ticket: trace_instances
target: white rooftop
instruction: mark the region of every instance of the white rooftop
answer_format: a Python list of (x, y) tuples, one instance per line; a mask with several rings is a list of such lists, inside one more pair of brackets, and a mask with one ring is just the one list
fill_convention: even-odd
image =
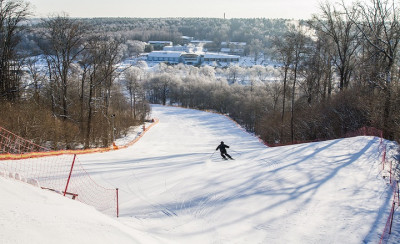
[(183, 54), (187, 52), (175, 51), (153, 51), (148, 54), (148, 57), (163, 57), (174, 58), (178, 58)]
[(237, 58), (238, 59), (241, 57), (237, 55), (232, 55), (221, 53), (215, 53), (193, 52), (173, 51), (153, 51), (148, 54), (148, 57), (167, 58), (178, 58), (186, 54), (192, 54), (201, 55), (205, 57), (203, 58), (225, 59), (226, 58), (233, 59)]
[(221, 45), (227, 45), (231, 44), (236, 45), (245, 46), (248, 44), (245, 42), (221, 42)]
[(204, 40), (192, 40), (191, 43), (211, 43), (214, 41)]
[(240, 56), (236, 55), (231, 55), (219, 53), (205, 53), (204, 56), (204, 58), (233, 58), (231, 59), (236, 58), (240, 58)]
[(169, 41), (149, 41), (149, 43), (154, 44), (169, 44), (173, 42)]

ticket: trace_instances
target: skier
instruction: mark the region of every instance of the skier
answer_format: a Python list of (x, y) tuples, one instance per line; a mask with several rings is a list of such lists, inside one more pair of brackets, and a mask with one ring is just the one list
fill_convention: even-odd
[(223, 156), (223, 159), (227, 160), (226, 156), (230, 159), (234, 159), (227, 153), (226, 148), (229, 148), (229, 146), (224, 144), (224, 143), (222, 140), (220, 144), (216, 149), (217, 151), (219, 148), (222, 158)]

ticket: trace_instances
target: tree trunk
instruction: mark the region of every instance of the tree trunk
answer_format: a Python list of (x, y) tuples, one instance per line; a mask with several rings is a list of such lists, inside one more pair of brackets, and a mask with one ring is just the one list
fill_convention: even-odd
[(85, 143), (85, 148), (89, 148), (90, 146), (90, 135), (91, 131), (92, 115), (92, 108), (93, 94), (93, 90), (94, 88), (92, 78), (91, 79), (89, 88), (89, 92), (88, 109), (88, 114), (86, 130)]
[(291, 120), (290, 124), (291, 130), (291, 142), (294, 143), (294, 110), (295, 92), (295, 88), (297, 77), (297, 70), (298, 66), (297, 62), (296, 62), (294, 70), (294, 77), (292, 89), (291, 107)]
[(285, 109), (286, 103), (285, 105), (286, 98), (287, 80), (287, 76), (289, 67), (286, 65), (284, 69), (284, 73), (283, 88), (283, 92), (282, 107), (281, 122), (280, 135), (280, 139), (283, 140), (284, 121)]

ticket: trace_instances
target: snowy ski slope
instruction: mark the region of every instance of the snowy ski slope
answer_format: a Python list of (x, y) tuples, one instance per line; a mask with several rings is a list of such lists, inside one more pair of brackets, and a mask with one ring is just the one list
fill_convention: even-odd
[[(93, 179), (104, 185), (119, 188), (120, 198), (120, 218), (116, 220), (99, 214), (91, 208), (51, 193), (31, 188), (0, 177), (0, 196), (5, 205), (0, 207), (0, 228), (0, 240), (6, 243), (54, 243), (56, 237), (59, 243), (89, 243), (80, 240), (95, 238), (97, 243), (378, 243), (388, 214), (390, 201), (388, 187), (380, 174), (379, 138), (359, 137), (273, 148), (268, 148), (224, 116), (195, 110), (153, 105), (153, 116), (161, 120), (139, 142), (129, 148), (112, 152), (78, 156)], [(222, 161), (215, 149), (221, 140), (231, 147), (227, 150), (236, 160)], [(33, 228), (38, 222), (42, 228), (35, 228), (37, 233), (32, 240), (22, 232), (12, 231)], [(59, 235), (51, 234), (47, 231), (60, 232), (57, 223), (63, 223), (59, 226), (68, 233), (68, 240)], [(113, 237), (118, 242), (109, 242)], [(54, 211), (48, 211), (49, 204)], [(24, 191), (29, 193), (21, 197)], [(35, 203), (36, 208), (29, 205)], [(9, 189), (15, 187), (15, 192)]]

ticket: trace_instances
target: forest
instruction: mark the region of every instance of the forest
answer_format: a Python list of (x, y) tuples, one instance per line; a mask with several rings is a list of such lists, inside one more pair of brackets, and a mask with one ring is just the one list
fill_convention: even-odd
[[(219, 112), (228, 115), (249, 131), (270, 144), (281, 144), (338, 138), (364, 127), (373, 127), (383, 131), (385, 138), (400, 141), (399, 57), (400, 26), (398, 4), (392, 0), (372, 0), (367, 3), (355, 3), (351, 5), (321, 3), (319, 12), (310, 20), (256, 19), (171, 18), (167, 19), (115, 18), (75, 19), (64, 14), (41, 19), (35, 19), (28, 2), (13, 0), (0, 0), (1, 41), (0, 56), (0, 126), (52, 149), (71, 148), (108, 147), (113, 142), (113, 133), (118, 137), (127, 134), (129, 127), (141, 124), (147, 119), (150, 111), (149, 103), (166, 104)], [(248, 43), (246, 54), (256, 59), (262, 56), (273, 60), (274, 66), (257, 65), (248, 67), (233, 65), (227, 68), (201, 67), (162, 64), (150, 69), (145, 62), (140, 61), (128, 67), (121, 68), (119, 64), (126, 58), (139, 55), (145, 48), (145, 42), (152, 40), (168, 40), (178, 44), (182, 41), (181, 36), (191, 36), (200, 40), (213, 40), (208, 49), (218, 49), (221, 41), (239, 41)]]

